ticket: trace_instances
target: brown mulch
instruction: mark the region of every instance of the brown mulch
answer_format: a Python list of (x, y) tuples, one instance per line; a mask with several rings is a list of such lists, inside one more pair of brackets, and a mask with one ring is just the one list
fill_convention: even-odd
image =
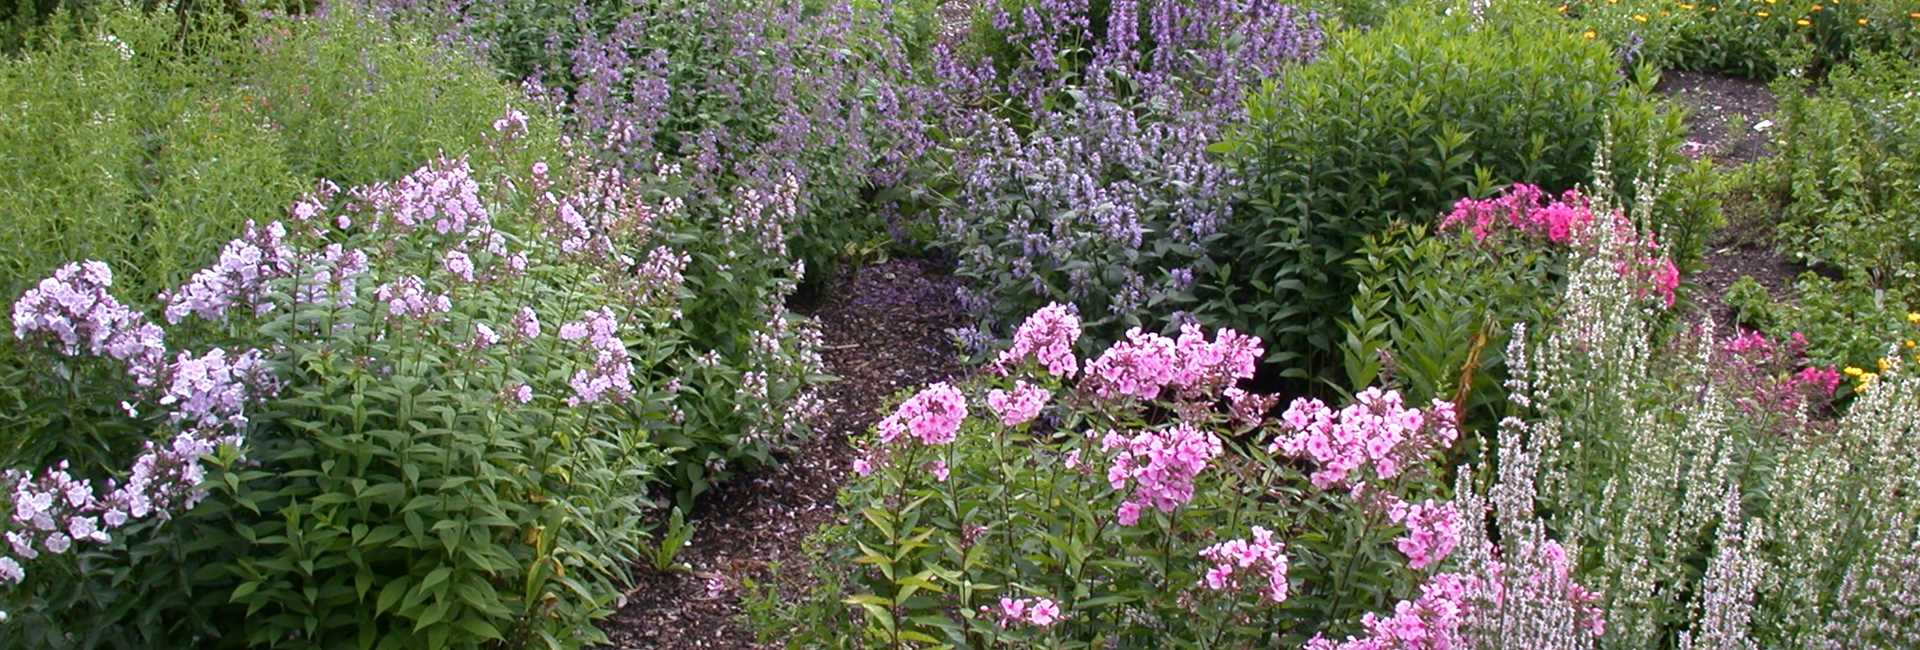
[[(1663, 74), (1655, 89), (1690, 110), (1687, 119), (1689, 135), (1686, 145), (1689, 154), (1695, 156), (1711, 156), (1718, 164), (1731, 165), (1747, 162), (1768, 155), (1768, 115), (1775, 110), (1776, 100), (1765, 83), (1713, 74), (1671, 70)], [(1739, 134), (1732, 132), (1732, 119), (1736, 116), (1744, 117), (1744, 126)]]
[[(1769, 115), (1778, 104), (1765, 83), (1699, 72), (1671, 71), (1664, 74), (1656, 90), (1688, 109), (1686, 150), (1689, 155), (1710, 157), (1720, 166), (1734, 166), (1772, 155), (1767, 143), (1770, 129)], [(1725, 290), (1743, 276), (1752, 276), (1776, 298), (1790, 295), (1792, 280), (1804, 269), (1780, 254), (1767, 242), (1768, 234), (1754, 230), (1768, 227), (1772, 219), (1764, 223), (1734, 223), (1705, 249), (1701, 270), (1689, 278), (1695, 288), (1694, 299), (1703, 314), (1723, 325), (1732, 324), (1733, 312), (1724, 302)], [(1745, 127), (1735, 133), (1732, 122), (1736, 115), (1744, 118)]]
[[(807, 561), (801, 549), (804, 538), (837, 515), (835, 495), (849, 477), (852, 454), (847, 437), (865, 431), (878, 419), (888, 397), (902, 390), (953, 376), (960, 367), (945, 330), (958, 324), (958, 309), (953, 303), (955, 281), (924, 260), (896, 260), (864, 268), (844, 278), (814, 314), (824, 333), (823, 357), (829, 371), (840, 378), (825, 388), (826, 412), (813, 437), (779, 458), (779, 462), (718, 487), (701, 497), (690, 521), (698, 530), (679, 559), (693, 567), (691, 572), (657, 572), (640, 565), (623, 607), (602, 625), (615, 648), (740, 648), (781, 647), (777, 644), (758, 644), (740, 621), (743, 577), (762, 583), (793, 580), (807, 572), (793, 569)], [(777, 577), (769, 570), (770, 562), (784, 567)]]

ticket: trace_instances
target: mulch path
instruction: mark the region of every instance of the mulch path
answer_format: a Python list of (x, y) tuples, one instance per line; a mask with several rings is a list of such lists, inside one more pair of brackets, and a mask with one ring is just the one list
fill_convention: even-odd
[[(1778, 103), (1766, 85), (1761, 82), (1698, 72), (1672, 71), (1664, 74), (1656, 90), (1688, 109), (1686, 150), (1689, 155), (1711, 157), (1718, 166), (1734, 166), (1772, 155), (1768, 146), (1769, 116)], [(1776, 251), (1767, 240), (1767, 233), (1750, 231), (1769, 224), (1733, 224), (1708, 245), (1704, 253), (1701, 270), (1688, 278), (1695, 288), (1694, 299), (1701, 312), (1723, 326), (1733, 324), (1733, 310), (1724, 303), (1725, 290), (1743, 276), (1752, 276), (1777, 299), (1791, 294), (1792, 279), (1804, 269)], [(1736, 133), (1733, 122), (1738, 115), (1745, 124)]]
[[(809, 534), (838, 515), (835, 495), (851, 474), (852, 453), (847, 437), (868, 430), (879, 418), (888, 398), (899, 391), (954, 376), (961, 368), (945, 330), (958, 324), (958, 307), (952, 302), (957, 282), (924, 260), (896, 260), (864, 268), (843, 279), (813, 314), (822, 327), (825, 343), (822, 354), (829, 371), (840, 378), (825, 388), (827, 411), (814, 436), (781, 456), (778, 463), (720, 486), (700, 497), (690, 522), (698, 530), (679, 558), (693, 568), (691, 572), (654, 572), (649, 565), (636, 567), (636, 584), (627, 592), (625, 605), (602, 625), (615, 648), (653, 649), (782, 647), (756, 643), (751, 632), (740, 624), (742, 578), (783, 585), (807, 573), (793, 568), (806, 562), (801, 543)], [(768, 567), (774, 563), (784, 567), (776, 576)]]
[[(1711, 156), (1718, 164), (1731, 165), (1747, 162), (1769, 155), (1767, 132), (1773, 127), (1767, 116), (1776, 109), (1776, 100), (1765, 83), (1720, 75), (1683, 71), (1671, 71), (1663, 74), (1655, 89), (1689, 110), (1688, 122), (1689, 136), (1685, 146), (1689, 154), (1695, 156)], [(1734, 133), (1732, 121), (1736, 115), (1745, 119), (1741, 132)]]

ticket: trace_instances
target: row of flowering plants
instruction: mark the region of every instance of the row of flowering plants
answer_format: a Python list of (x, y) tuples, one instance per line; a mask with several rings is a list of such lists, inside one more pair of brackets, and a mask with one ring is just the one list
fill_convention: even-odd
[(1173, 338), (1136, 330), (1091, 359), (1074, 356), (1082, 324), (1073, 308), (1055, 303), (1031, 315), (991, 364), (972, 380), (928, 386), (909, 397), (859, 445), (855, 482), (843, 496), (856, 517), (825, 534), (832, 559), (852, 567), (846, 594), (829, 594), (861, 612), (858, 638), (839, 638), (840, 644), (1065, 647), (1186, 644), (1204, 648), (1283, 644), (1318, 648), (1459, 647), (1471, 627), (1496, 619), (1510, 582), (1528, 586), (1528, 604), (1556, 603), (1570, 613), (1566, 633), (1588, 638), (1603, 628), (1589, 593), (1572, 580), (1570, 555), (1546, 537), (1530, 540), (1505, 555), (1481, 534), (1472, 555), (1457, 554), (1471, 514), (1448, 496), (1447, 452), (1460, 437), (1453, 404), (1407, 404), (1397, 391), (1369, 388), (1342, 407), (1303, 397), (1287, 405), (1244, 387), (1263, 351), (1260, 341), (1223, 328), (1210, 335), (1191, 323)]
[(931, 52), (934, 93), (926, 119), (938, 155), (920, 169), (939, 245), (957, 256), (956, 273), (972, 282), (961, 300), (978, 322), (962, 333), (971, 347), (982, 348), (1033, 310), (1055, 300), (1082, 305), (1091, 339), (1109, 343), (1138, 322), (1149, 307), (1164, 311), (1190, 307), (1197, 282), (1214, 269), (1216, 245), (1238, 202), (1241, 180), (1209, 148), (1232, 125), (1246, 121), (1242, 95), (1283, 68), (1307, 60), (1318, 48), (1322, 35), (1310, 14), (1271, 0), (1067, 0), (1029, 3), (993, 3), (982, 8), (988, 36), (1013, 55), (1004, 61), (942, 42)]
[[(29, 433), (45, 462), (7, 471), (0, 557), (0, 645), (27, 647), (296, 645), (376, 647), (575, 646), (604, 639), (591, 622), (611, 611), (658, 506), (649, 497), (703, 458), (688, 450), (724, 440), (730, 458), (756, 453), (799, 426), (805, 403), (793, 389), (819, 374), (805, 323), (773, 312), (737, 357), (697, 345), (684, 313), (694, 230), (672, 168), (644, 177), (570, 157), (526, 166), (475, 168), (464, 158), (441, 157), (399, 179), (350, 188), (323, 183), (277, 218), (253, 223), (218, 252), (217, 260), (142, 310), (140, 298), (114, 295), (112, 268), (91, 260), (63, 266), (13, 303), (12, 334), (30, 365), (49, 428)], [(510, 107), (491, 125), (488, 147), (521, 148), (534, 118)], [(740, 215), (788, 210), (777, 196), (738, 196)], [(759, 424), (718, 433), (696, 427), (722, 418)]]

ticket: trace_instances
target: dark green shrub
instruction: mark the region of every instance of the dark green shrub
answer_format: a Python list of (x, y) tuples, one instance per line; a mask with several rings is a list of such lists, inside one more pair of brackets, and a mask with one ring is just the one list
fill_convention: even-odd
[(1436, 17), (1416, 8), (1400, 11), (1375, 30), (1343, 32), (1313, 63), (1288, 71), (1250, 99), (1251, 121), (1220, 146), (1243, 168), (1250, 202), (1234, 216), (1230, 269), (1223, 269), (1202, 312), (1253, 332), (1274, 345), (1268, 360), (1286, 364), (1291, 376), (1322, 376), (1341, 333), (1334, 320), (1346, 312), (1356, 281), (1346, 262), (1365, 238), (1395, 220), (1425, 224), (1460, 196), (1482, 196), (1500, 183), (1522, 181), (1562, 189), (1587, 180), (1610, 113), (1628, 115), (1617, 134), (1613, 167), (1629, 170), (1646, 168), (1649, 151), (1664, 151), (1663, 142), (1676, 144), (1677, 121), (1648, 108), (1642, 84), (1621, 84), (1608, 50), (1533, 20), (1478, 26), (1466, 16)]

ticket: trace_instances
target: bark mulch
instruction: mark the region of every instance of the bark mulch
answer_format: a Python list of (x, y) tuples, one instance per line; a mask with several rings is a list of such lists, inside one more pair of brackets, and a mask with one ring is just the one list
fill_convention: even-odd
[[(1689, 155), (1710, 157), (1720, 166), (1734, 166), (1772, 155), (1767, 142), (1773, 128), (1767, 120), (1778, 104), (1765, 83), (1699, 72), (1673, 71), (1664, 74), (1656, 90), (1688, 110), (1686, 148)], [(1804, 269), (1776, 251), (1758, 229), (1770, 228), (1770, 224), (1734, 223), (1709, 244), (1704, 253), (1701, 270), (1688, 278), (1695, 287), (1694, 301), (1704, 314), (1723, 326), (1732, 324), (1733, 312), (1724, 302), (1725, 290), (1743, 276), (1752, 276), (1777, 299), (1789, 295), (1793, 278)], [(1732, 123), (1735, 116), (1743, 117), (1744, 126), (1737, 133)]]
[[(782, 455), (778, 462), (716, 488), (700, 498), (690, 522), (698, 530), (679, 559), (692, 566), (692, 572), (654, 572), (649, 565), (636, 567), (636, 584), (627, 592), (625, 605), (602, 625), (616, 648), (738, 648), (781, 647), (778, 643), (758, 644), (740, 621), (743, 576), (764, 584), (804, 576), (803, 539), (839, 514), (834, 496), (850, 475), (852, 453), (847, 436), (866, 431), (879, 418), (888, 398), (896, 392), (954, 376), (960, 367), (945, 330), (958, 324), (958, 310), (952, 299), (957, 283), (925, 260), (896, 260), (864, 268), (845, 278), (814, 313), (824, 332), (823, 357), (829, 371), (840, 378), (826, 388), (827, 412), (814, 437)], [(777, 577), (768, 567), (775, 562), (784, 567)]]

